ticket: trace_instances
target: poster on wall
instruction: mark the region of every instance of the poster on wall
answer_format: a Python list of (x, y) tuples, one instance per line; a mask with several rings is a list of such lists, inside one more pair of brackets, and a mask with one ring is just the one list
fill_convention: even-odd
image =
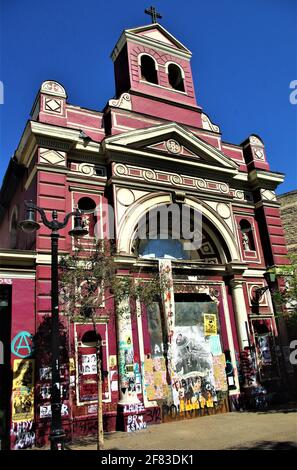
[(212, 355), (210, 349), (210, 342), (205, 338), (203, 328), (199, 325), (192, 325), (190, 326), (180, 326), (176, 327), (173, 339), (174, 350), (174, 360), (176, 375), (174, 379), (173, 394), (174, 404), (179, 408), (180, 412), (200, 408), (205, 406), (209, 407), (213, 407), (213, 403), (216, 399), (216, 395), (215, 382), (213, 372)]
[(29, 421), (34, 419), (34, 359), (19, 359), (13, 361), (13, 381), (12, 404), (12, 422)]
[(97, 367), (96, 354), (86, 354), (82, 356), (81, 373), (84, 375), (89, 375), (96, 374), (97, 372)]
[(207, 335), (217, 335), (217, 324), (216, 315), (214, 314), (205, 314), (203, 315), (204, 319), (204, 334)]
[[(97, 359), (96, 352), (96, 346), (92, 340), (93, 328), (92, 324), (76, 324), (76, 334), (79, 341), (76, 346), (76, 385), (77, 401), (79, 404), (84, 403), (96, 402), (98, 397)], [(103, 387), (102, 385), (103, 400), (108, 400), (110, 396), (110, 385), (109, 362), (106, 337), (106, 324), (98, 324), (97, 327), (98, 333), (101, 337), (102, 369), (102, 377)]]

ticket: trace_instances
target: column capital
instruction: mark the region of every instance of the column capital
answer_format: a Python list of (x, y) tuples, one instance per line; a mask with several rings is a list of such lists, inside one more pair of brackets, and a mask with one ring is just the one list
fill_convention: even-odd
[(246, 262), (242, 262), (239, 260), (233, 260), (226, 264), (226, 271), (228, 275), (242, 275), (247, 268), (247, 264)]
[(229, 281), (229, 286), (230, 284), (231, 289), (242, 288), (243, 286), (243, 281), (244, 283), (243, 279), (239, 278), (234, 278)]

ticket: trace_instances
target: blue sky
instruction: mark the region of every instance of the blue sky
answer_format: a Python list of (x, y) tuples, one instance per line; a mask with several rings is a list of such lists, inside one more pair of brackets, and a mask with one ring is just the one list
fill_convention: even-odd
[[(213, 0), (206, 2), (195, 0), (158, 0), (153, 3), (164, 17), (160, 23), (193, 52), (192, 67), (198, 101), (214, 122), (220, 125), (225, 141), (239, 143), (252, 133), (260, 135), (265, 143), (271, 169), (286, 173), (286, 179), (277, 192), (282, 193), (297, 188), (297, 106), (290, 103), (290, 82), (297, 79), (297, 0)], [(0, 0), (1, 31), (0, 42), (0, 79), (4, 85), (4, 104), (0, 104), (0, 181), (17, 145), (29, 115), (36, 94), (42, 82), (47, 79), (55, 79), (64, 85), (68, 93), (68, 101), (73, 104), (100, 110), (114, 94), (113, 64), (109, 56), (122, 30), (150, 23), (150, 18), (143, 12), (152, 2), (140, 0), (113, 1), (87, 0), (52, 0), (48, 2), (37, 0)]]

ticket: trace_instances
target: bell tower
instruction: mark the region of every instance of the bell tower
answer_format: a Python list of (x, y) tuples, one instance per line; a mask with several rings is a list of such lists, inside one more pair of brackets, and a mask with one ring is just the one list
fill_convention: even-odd
[(195, 95), (190, 61), (192, 53), (162, 26), (156, 20), (158, 13), (145, 11), (153, 16), (153, 23), (145, 26), (124, 30), (111, 55), (114, 64), (116, 91), (117, 99), (124, 93), (130, 93), (133, 111), (140, 112), (176, 121), (177, 108), (193, 112), (201, 114), (201, 109), (197, 104)]

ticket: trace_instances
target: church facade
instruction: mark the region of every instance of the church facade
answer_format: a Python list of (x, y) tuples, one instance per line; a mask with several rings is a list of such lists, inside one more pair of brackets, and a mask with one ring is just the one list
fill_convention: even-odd
[[(15, 449), (44, 444), (48, 438), (50, 422), (50, 369), (43, 358), (34, 356), (32, 337), (38, 333), (45, 338), (51, 309), (50, 283), (51, 275), (50, 232), (43, 224), (35, 235), (28, 236), (18, 229), (18, 222), (25, 217), (24, 200), (31, 200), (49, 214), (56, 209), (60, 220), (77, 208), (81, 210), (89, 230), (86, 240), (95, 238), (94, 227), (107, 237), (107, 225), (113, 224), (117, 250), (118, 268), (122, 274), (141, 271), (148, 274), (157, 268), (172, 280), (162, 300), (147, 308), (141, 304), (136, 306), (138, 314), (123, 318), (101, 319), (98, 327), (102, 338), (104, 427), (106, 431), (124, 430), (131, 432), (159, 422), (231, 411), (252, 403), (257, 404), (265, 397), (281, 390), (283, 359), (279, 352), (279, 333), (275, 321), (273, 304), (264, 275), (269, 268), (287, 263), (285, 242), (275, 190), (285, 176), (270, 170), (264, 144), (259, 136), (252, 135), (239, 145), (225, 142), (219, 128), (202, 109), (196, 99), (191, 68), (191, 51), (158, 23), (123, 31), (112, 53), (115, 74), (116, 96), (108, 102), (101, 113), (67, 103), (67, 92), (58, 81), (46, 81), (42, 83), (14, 157), (9, 164), (0, 194), (1, 288), (1, 340), (4, 346), (4, 362), (1, 366), (2, 443)], [(63, 426), (69, 437), (93, 433), (97, 425), (97, 394), (95, 349), (89, 335), (92, 325), (64, 320), (67, 353), (61, 359), (61, 386)], [(196, 245), (184, 232), (173, 238), (173, 222), (167, 237), (163, 237), (161, 220), (174, 208), (189, 216), (187, 230), (193, 233), (198, 219)], [(149, 238), (146, 225), (140, 238), (137, 228), (140, 220), (156, 208), (161, 213), (154, 237)], [(69, 253), (73, 246), (67, 227), (60, 232), (59, 253)]]

